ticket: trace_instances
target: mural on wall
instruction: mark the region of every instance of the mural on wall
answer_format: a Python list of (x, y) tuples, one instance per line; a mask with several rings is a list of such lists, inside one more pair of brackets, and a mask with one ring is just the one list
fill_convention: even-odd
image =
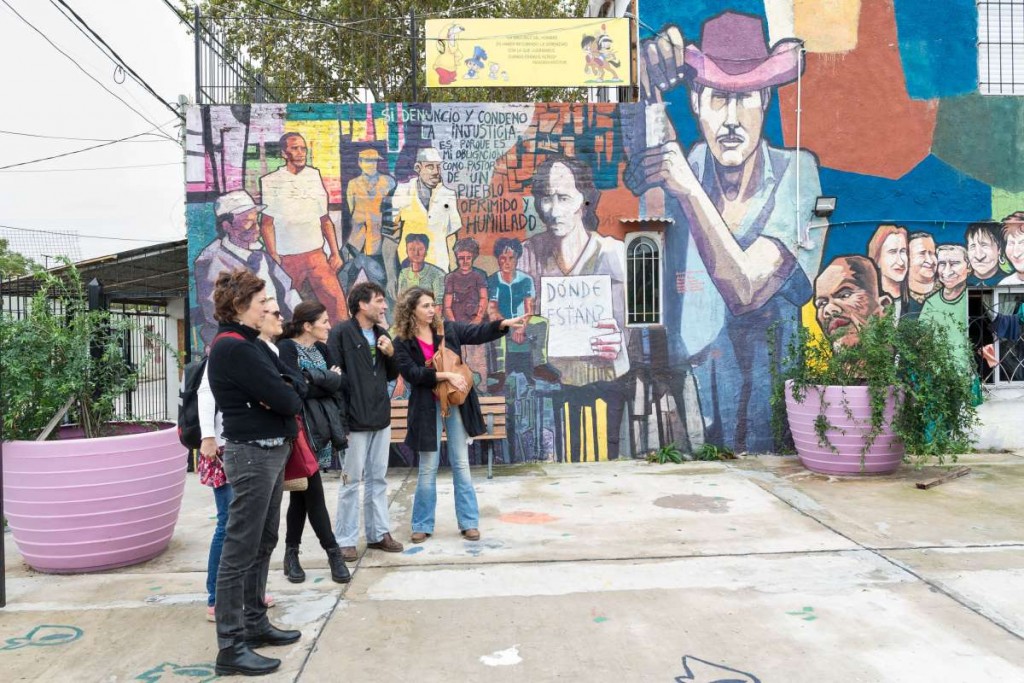
[[(222, 268), (248, 266), (265, 280), (287, 316), (300, 299), (318, 297), (334, 322), (348, 316), (343, 295), (362, 279), (383, 283), (390, 303), (411, 284), (430, 288), (448, 318), (472, 323), (527, 314), (530, 324), (498, 342), (466, 354), (479, 391), (508, 399), (511, 459), (585, 461), (631, 456), (674, 441), (687, 449), (709, 442), (752, 453), (773, 450), (769, 402), (769, 327), (776, 325), (781, 347), (802, 323), (839, 344), (854, 343), (865, 320), (887, 309), (940, 321), (970, 370), (981, 358), (966, 342), (969, 288), (1024, 284), (1024, 214), (1014, 209), (1017, 187), (994, 188), (982, 182), (977, 158), (960, 168), (946, 162), (963, 156), (947, 135), (942, 160), (932, 152), (947, 97), (963, 98), (963, 69), (952, 92), (921, 62), (908, 93), (900, 57), (936, 46), (918, 39), (879, 45), (872, 31), (898, 35), (892, 0), (842, 2), (842, 30), (824, 31), (802, 0), (735, 0), (730, 11), (709, 0), (679, 4), (650, 0), (644, 23), (663, 28), (641, 40), (639, 66), (642, 102), (627, 104), (370, 104), (211, 106), (188, 110), (187, 171), (193, 337), (199, 349), (213, 337), (211, 284)], [(660, 285), (655, 324), (631, 324), (626, 297), (635, 295), (635, 231), (656, 246)], [(838, 196), (838, 208), (829, 219), (814, 216), (813, 206), (820, 195)], [(806, 126), (798, 141), (794, 116), (799, 83)], [(861, 104), (872, 90), (896, 109)], [(837, 113), (833, 102), (852, 97), (860, 103)], [(878, 137), (875, 124), (903, 132)]]

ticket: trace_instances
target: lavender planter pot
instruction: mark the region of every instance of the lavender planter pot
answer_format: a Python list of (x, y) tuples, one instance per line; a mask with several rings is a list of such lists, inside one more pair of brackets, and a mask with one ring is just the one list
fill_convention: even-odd
[(75, 438), (74, 429), (63, 430), (59, 441), (12, 441), (3, 443), (4, 508), (14, 540), (27, 563), (38, 572), (69, 573), (99, 571), (141, 563), (161, 553), (169, 545), (178, 517), (186, 479), (186, 449), (180, 444), (174, 425), (161, 425), (160, 430), (140, 432), (140, 425), (121, 425), (121, 435), (91, 439)]
[[(870, 449), (862, 455), (865, 436), (871, 431), (870, 400), (867, 386), (824, 386), (808, 387), (802, 402), (798, 402), (793, 396), (792, 381), (786, 381), (786, 403), (788, 420), (797, 452), (804, 466), (815, 472), (836, 475), (865, 474), (888, 474), (899, 468), (905, 453), (904, 443), (892, 433), (891, 422), (895, 413), (896, 403), (892, 390), (887, 398), (882, 431), (876, 438)], [(821, 411), (821, 393), (823, 391), (827, 405), (824, 413), (832, 427), (826, 432), (828, 440), (839, 453), (833, 452), (827, 445), (821, 446), (814, 422)], [(852, 420), (847, 414), (847, 405), (854, 416)]]

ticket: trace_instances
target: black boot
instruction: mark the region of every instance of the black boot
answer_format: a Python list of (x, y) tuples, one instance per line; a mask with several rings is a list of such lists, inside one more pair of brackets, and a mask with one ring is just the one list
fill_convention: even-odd
[(287, 545), (285, 553), (283, 569), (288, 581), (292, 583), (301, 583), (305, 581), (306, 575), (299, 562), (299, 545)]
[(279, 659), (266, 657), (256, 653), (244, 642), (238, 642), (231, 646), (220, 650), (216, 660), (215, 671), (216, 675), (233, 675), (238, 674), (250, 676), (265, 675), (273, 672), (278, 669), (281, 663)]
[(327, 554), (331, 573), (332, 580), (337, 583), (348, 583), (351, 579), (351, 575), (345, 563), (340, 546), (326, 550)]

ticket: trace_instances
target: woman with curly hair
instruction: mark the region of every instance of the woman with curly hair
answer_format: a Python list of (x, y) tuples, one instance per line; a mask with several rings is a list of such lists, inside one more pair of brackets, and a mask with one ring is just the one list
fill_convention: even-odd
[[(480, 324), (470, 324), (443, 320), (432, 291), (415, 286), (400, 294), (395, 314), (395, 356), (399, 371), (411, 387), (406, 444), (419, 454), (418, 478), (412, 515), (412, 543), (422, 543), (433, 533), (436, 507), (436, 479), (439, 460), (442, 422), (447, 435), (448, 453), (454, 479), (456, 516), (460, 531), (468, 541), (480, 540), (478, 507), (469, 469), (467, 439), (486, 432), (476, 391), (459, 373), (435, 371), (432, 358), (443, 342), (448, 350), (461, 356), (462, 346), (488, 343), (525, 324), (525, 318), (521, 317)], [(449, 381), (458, 391), (469, 392), (462, 406), (452, 406), (447, 417), (442, 416), (441, 408), (433, 390), (441, 381)]]

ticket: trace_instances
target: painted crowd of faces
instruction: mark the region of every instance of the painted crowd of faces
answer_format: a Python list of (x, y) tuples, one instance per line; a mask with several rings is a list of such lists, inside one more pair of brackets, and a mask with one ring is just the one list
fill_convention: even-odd
[(846, 255), (837, 257), (824, 267), (815, 281), (814, 302), (817, 320), (822, 332), (836, 345), (856, 344), (859, 329), (871, 316), (880, 314), (888, 307), (895, 306), (899, 317), (919, 315), (929, 298), (938, 296), (948, 305), (967, 306), (965, 291), (970, 288), (1024, 285), (1024, 210), (1010, 215), (1000, 221), (981, 221), (967, 225), (962, 243), (937, 243), (933, 235), (923, 231), (910, 231), (906, 227), (894, 224), (880, 224), (869, 241), (865, 255)]

